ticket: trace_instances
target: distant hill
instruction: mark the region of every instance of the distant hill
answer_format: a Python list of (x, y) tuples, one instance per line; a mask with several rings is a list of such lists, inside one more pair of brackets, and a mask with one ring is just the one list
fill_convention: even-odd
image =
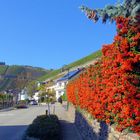
[(38, 78), (50, 73), (50, 70), (46, 70), (42, 68), (27, 66), (22, 66), (14, 65), (10, 66), (6, 65), (0, 65), (0, 91), (6, 90), (9, 89), (21, 89), (26, 86), (27, 86), (28, 83), (38, 79)]
[(8, 66), (4, 65), (3, 65), (1, 66), (0, 67), (0, 75), (6, 74), (5, 73), (7, 70)]
[[(83, 58), (76, 61), (65, 66), (65, 69), (71, 69), (69, 70), (74, 69), (75, 69), (79, 67), (85, 66), (86, 63), (88, 66), (88, 63), (91, 64), (91, 62), (101, 57), (102, 55), (102, 53), (100, 49), (99, 51), (97, 51)], [(38, 79), (41, 81), (51, 78), (51, 79), (55, 78), (54, 79), (58, 77), (61, 77), (63, 75), (62, 70), (62, 68), (55, 70), (51, 72), (50, 73), (45, 75)]]

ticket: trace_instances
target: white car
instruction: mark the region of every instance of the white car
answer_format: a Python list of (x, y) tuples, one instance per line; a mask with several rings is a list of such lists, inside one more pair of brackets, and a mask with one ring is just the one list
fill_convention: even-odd
[(32, 100), (28, 103), (31, 105), (38, 105), (38, 103), (34, 100)]

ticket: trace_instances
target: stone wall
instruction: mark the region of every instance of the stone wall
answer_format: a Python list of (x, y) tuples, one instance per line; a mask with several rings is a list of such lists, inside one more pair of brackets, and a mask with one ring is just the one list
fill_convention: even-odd
[(92, 118), (90, 114), (86, 113), (85, 114), (78, 111), (75, 111), (75, 115), (74, 114), (74, 110), (75, 110), (73, 106), (70, 106), (69, 109), (68, 113), (72, 115), (70, 116), (73, 117), (75, 116), (75, 124), (77, 127), (80, 133), (83, 138), (83, 140), (140, 140), (140, 137), (137, 135), (132, 133), (128, 133), (124, 131), (121, 133), (115, 130), (115, 126), (112, 125), (112, 126), (107, 125), (105, 122), (99, 122), (96, 120)]

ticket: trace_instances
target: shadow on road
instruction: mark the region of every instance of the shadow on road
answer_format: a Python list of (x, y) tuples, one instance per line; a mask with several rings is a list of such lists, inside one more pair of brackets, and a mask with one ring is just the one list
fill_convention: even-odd
[(15, 126), (0, 126), (0, 140), (22, 140), (22, 137), (24, 133), (28, 126), (29, 125), (19, 125)]
[(60, 120), (61, 128), (61, 140), (82, 140), (80, 135), (79, 134), (79, 133), (76, 128), (74, 123), (69, 122), (64, 120)]

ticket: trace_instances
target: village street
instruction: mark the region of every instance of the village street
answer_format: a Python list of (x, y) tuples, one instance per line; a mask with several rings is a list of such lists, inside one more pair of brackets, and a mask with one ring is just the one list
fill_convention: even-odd
[[(35, 118), (39, 115), (44, 115), (47, 109), (47, 105), (42, 105), (40, 106), (30, 106), (29, 108), (25, 109), (19, 109), (15, 110), (7, 111), (0, 112), (0, 140), (22, 140), (22, 137), (29, 124), (31, 124), (34, 119)], [(73, 122), (69, 116), (68, 113), (62, 105), (58, 103), (54, 104), (53, 103), (50, 107), (51, 114), (55, 113), (58, 117), (60, 121), (62, 132), (62, 140), (82, 140), (82, 139), (78, 131)]]
[(39, 115), (45, 114), (45, 110), (47, 109), (47, 106), (34, 106), (30, 107), (26, 109), (21, 109), (8, 111), (0, 112), (0, 140), (21, 140), (22, 138), (22, 136), (24, 132), (27, 128), (30, 123), (31, 125), (31, 123), (35, 117), (36, 118)]

